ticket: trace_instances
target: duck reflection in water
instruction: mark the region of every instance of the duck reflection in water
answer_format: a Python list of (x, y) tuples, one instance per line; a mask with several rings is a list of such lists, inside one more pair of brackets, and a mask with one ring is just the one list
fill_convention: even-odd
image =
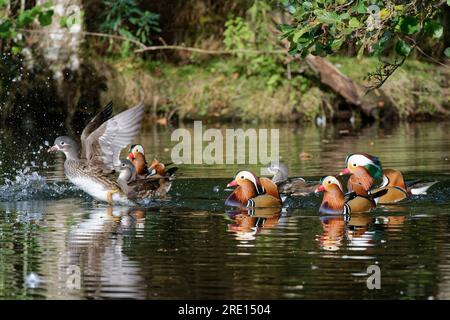
[(255, 240), (257, 234), (261, 232), (264, 229), (269, 229), (277, 226), (281, 216), (281, 208), (242, 208), (226, 212), (227, 216), (233, 220), (233, 223), (228, 225), (228, 231), (235, 233), (235, 235), (237, 240)]
[(345, 244), (349, 247), (355, 250), (363, 250), (368, 247), (375, 246), (377, 237), (376, 233), (384, 230), (391, 231), (398, 231), (400, 226), (402, 226), (406, 220), (406, 216), (384, 216), (374, 217), (367, 213), (362, 213), (349, 216), (340, 215), (324, 216), (320, 218), (323, 230), (322, 234), (315, 236), (321, 249), (327, 251), (337, 251)]
[(374, 223), (374, 219), (368, 214), (354, 214), (350, 216), (346, 215), (342, 215), (322, 216), (320, 219), (322, 224), (323, 232), (322, 234), (317, 236), (316, 239), (319, 243), (320, 248), (326, 251), (337, 251), (345, 243), (349, 246), (356, 246), (361, 247), (368, 246), (372, 246), (373, 238), (373, 234), (368, 231), (370, 227)]
[[(72, 227), (67, 240), (68, 245), (65, 254), (65, 264), (79, 267), (83, 281), (82, 286), (89, 286), (84, 290), (87, 296), (95, 297), (103, 295), (95, 289), (111, 286), (119, 286), (125, 288), (137, 288), (137, 292), (133, 293), (132, 298), (145, 298), (145, 288), (140, 285), (143, 281), (140, 275), (138, 262), (127, 256), (123, 249), (127, 237), (134, 236), (139, 237), (143, 236), (142, 230), (145, 225), (145, 211), (138, 207), (134, 208), (108, 206), (96, 209), (84, 220)], [(135, 229), (137, 232), (128, 232)]]

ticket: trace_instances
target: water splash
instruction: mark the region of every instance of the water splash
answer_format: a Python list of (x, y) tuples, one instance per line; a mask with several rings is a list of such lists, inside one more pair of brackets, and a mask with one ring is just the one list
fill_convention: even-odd
[(32, 171), (30, 167), (26, 167), (23, 169), (17, 170), (13, 178), (4, 177), (2, 186), (0, 184), (0, 201), (17, 201), (43, 199), (57, 199), (65, 197), (69, 195), (74, 195), (78, 190), (75, 186), (67, 183), (53, 182), (48, 182), (46, 178), (35, 171)]

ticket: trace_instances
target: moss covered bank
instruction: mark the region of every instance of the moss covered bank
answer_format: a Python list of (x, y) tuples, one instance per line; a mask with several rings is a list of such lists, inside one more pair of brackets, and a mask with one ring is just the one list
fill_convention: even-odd
[[(171, 119), (187, 120), (198, 119), (217, 121), (235, 120), (252, 121), (294, 121), (298, 120), (311, 121), (317, 116), (325, 115), (332, 119), (338, 109), (342, 109), (343, 100), (328, 88), (321, 84), (306, 66), (299, 63), (292, 67), (289, 75), (271, 76), (245, 74), (239, 67), (239, 59), (215, 59), (178, 66), (161, 62), (129, 61), (119, 60), (98, 61), (97, 67), (106, 77), (106, 89), (101, 95), (101, 101), (114, 100), (120, 105), (128, 105), (137, 101), (143, 96), (150, 115), (161, 123)], [(450, 108), (450, 72), (445, 68), (414, 60), (409, 60), (374, 95), (383, 95), (388, 99), (393, 112), (401, 119), (411, 119), (437, 117), (448, 117)], [(377, 67), (377, 60), (342, 57), (335, 57), (331, 60), (335, 66), (357, 83), (362, 83), (368, 73)], [(358, 112), (350, 106), (349, 110), (355, 114)]]

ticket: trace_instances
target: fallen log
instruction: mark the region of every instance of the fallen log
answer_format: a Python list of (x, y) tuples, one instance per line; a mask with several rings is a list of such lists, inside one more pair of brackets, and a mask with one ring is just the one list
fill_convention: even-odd
[(329, 61), (321, 57), (308, 54), (305, 59), (308, 65), (317, 75), (320, 81), (339, 95), (349, 104), (359, 108), (364, 117), (374, 118), (378, 109), (382, 103), (371, 95), (365, 96), (362, 89), (352, 80), (341, 72)]

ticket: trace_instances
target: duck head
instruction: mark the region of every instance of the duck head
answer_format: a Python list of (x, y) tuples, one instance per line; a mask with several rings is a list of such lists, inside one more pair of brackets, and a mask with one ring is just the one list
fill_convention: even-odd
[(343, 193), (343, 189), (342, 186), (338, 180), (333, 176), (324, 176), (320, 181), (320, 185), (316, 188), (314, 192), (316, 193), (325, 192), (323, 193), (330, 192), (339, 192)]
[(56, 138), (53, 146), (46, 151), (51, 152), (63, 152), (65, 155), (67, 159), (77, 159), (78, 157), (78, 146), (76, 142), (74, 140), (67, 136), (61, 136), (57, 138)]
[(377, 157), (367, 154), (350, 154), (345, 160), (345, 164), (346, 168), (341, 171), (339, 175), (352, 174), (356, 174), (363, 169), (374, 179), (378, 179), (382, 177), (382, 166), (380, 161)]
[(134, 166), (129, 160), (125, 159), (124, 159), (120, 161), (120, 165), (115, 168), (119, 173), (118, 181), (119, 180), (121, 180), (127, 182), (127, 183), (136, 179), (136, 170)]
[(279, 162), (277, 163), (273, 163), (268, 167), (267, 168), (268, 172), (273, 175), (272, 181), (276, 183), (286, 181), (288, 178), (289, 174), (288, 167), (283, 163)]
[(343, 190), (342, 186), (338, 180), (333, 176), (325, 176), (320, 181), (320, 185), (316, 188), (315, 192), (316, 194), (322, 192), (324, 193), (322, 202), (320, 212), (327, 213), (338, 213), (342, 212), (345, 203), (345, 199)]
[(131, 160), (135, 159), (138, 154), (140, 154), (143, 156), (145, 155), (144, 150), (144, 148), (139, 144), (134, 144), (136, 145), (132, 145), (129, 150), (129, 155), (127, 156), (127, 160)]
[(258, 195), (264, 193), (264, 189), (261, 185), (259, 178), (256, 175), (249, 171), (239, 171), (234, 180), (227, 184), (227, 187), (231, 187), (236, 186), (246, 189), (252, 189), (255, 191), (255, 195)]

